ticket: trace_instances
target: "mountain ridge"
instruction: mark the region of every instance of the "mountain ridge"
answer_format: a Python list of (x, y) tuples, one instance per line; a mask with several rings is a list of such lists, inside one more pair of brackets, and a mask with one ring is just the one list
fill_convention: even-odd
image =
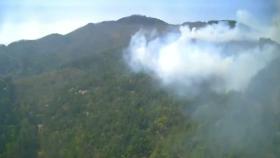
[(234, 20), (218, 20), (200, 21), (184, 22), (180, 24), (174, 24), (168, 23), (160, 19), (143, 15), (137, 14), (133, 14), (135, 15), (132, 15), (120, 18), (120, 19), (108, 21), (103, 21), (96, 23), (89, 22), (89, 23), (85, 25), (75, 29), (72, 31), (68, 33), (64, 34), (56, 33), (52, 33), (42, 37), (35, 39), (23, 39), (15, 41), (12, 42), (6, 45), (7, 44), (0, 44), (3, 45), (8, 46), (14, 43), (21, 42), (29, 41), (33, 41), (42, 39), (47, 38), (54, 35), (59, 35), (66, 36), (78, 30), (87, 29), (92, 29), (97, 26), (99, 25), (114, 24), (133, 25), (150, 26), (152, 26), (153, 27), (158, 25), (165, 26), (176, 26), (176, 27), (189, 25), (191, 27), (189, 28), (198, 27), (203, 27), (207, 25), (208, 24), (212, 24), (217, 23), (221, 21), (230, 23), (230, 26), (236, 26), (234, 25), (238, 22)]

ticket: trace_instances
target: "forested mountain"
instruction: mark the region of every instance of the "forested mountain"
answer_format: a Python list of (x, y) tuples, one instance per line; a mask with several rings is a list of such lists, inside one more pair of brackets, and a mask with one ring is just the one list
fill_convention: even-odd
[[(217, 119), (212, 118), (206, 121), (195, 121), (192, 114), (197, 104), (197, 100), (177, 98), (174, 93), (170, 93), (162, 88), (154, 78), (144, 73), (135, 73), (130, 70), (123, 56), (124, 51), (128, 46), (131, 38), (138, 30), (156, 30), (158, 34), (163, 36), (169, 32), (179, 32), (180, 25), (172, 25), (158, 19), (135, 15), (114, 21), (108, 21), (94, 24), (90, 23), (66, 35), (52, 34), (37, 40), (24, 40), (15, 42), (5, 46), (0, 46), (0, 158), (106, 158), (112, 157), (117, 158), (173, 158), (191, 157), (196, 158), (239, 157), (267, 157), (276, 158), (280, 156), (280, 108), (279, 104), (280, 92), (280, 68), (280, 59), (278, 58), (256, 76), (246, 92), (246, 97), (255, 99), (256, 105), (263, 104), (267, 105), (260, 115), (265, 117), (261, 120), (265, 127), (256, 131), (249, 127), (243, 134), (247, 136), (255, 132), (264, 132), (265, 140), (259, 138), (255, 142), (243, 140), (245, 144), (240, 144), (240, 148), (228, 145), (226, 141), (221, 141), (209, 137), (201, 131), (207, 130), (208, 125), (216, 124)], [(232, 92), (223, 95), (215, 94), (209, 94), (212, 105), (211, 109), (221, 111), (230, 106), (231, 100), (235, 98), (241, 99), (244, 95)], [(207, 22), (188, 22), (181, 24), (197, 28), (204, 27), (218, 21), (211, 21)], [(266, 43), (278, 44), (270, 40), (261, 39), (255, 43), (249, 44), (262, 46)], [(235, 27), (236, 21), (223, 21), (228, 22), (231, 27)], [(247, 105), (240, 110), (251, 112)], [(246, 99), (242, 99), (241, 104), (246, 104)], [(242, 45), (237, 42), (232, 42), (236, 45)], [(219, 107), (222, 103), (225, 107)], [(238, 122), (238, 116), (234, 116)]]

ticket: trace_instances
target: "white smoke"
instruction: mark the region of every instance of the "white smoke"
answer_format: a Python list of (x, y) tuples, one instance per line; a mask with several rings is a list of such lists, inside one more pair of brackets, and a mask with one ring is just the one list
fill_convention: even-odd
[(259, 35), (255, 32), (244, 29), (238, 24), (233, 28), (229, 27), (226, 23), (220, 22), (221, 23), (209, 25), (203, 28), (197, 29), (191, 29), (187, 26), (180, 27), (180, 32), (178, 37), (175, 33), (170, 33), (165, 37), (149, 38), (149, 33), (142, 31), (137, 32), (132, 38), (126, 55), (130, 66), (136, 71), (143, 71), (158, 78), (163, 85), (171, 87), (178, 87), (185, 92), (196, 91), (200, 87), (205, 84), (212, 90), (217, 92), (242, 91), (246, 88), (252, 78), (269, 63), (274, 59), (277, 54), (274, 46), (269, 44), (261, 46), (258, 44), (252, 44), (249, 46), (243, 43), (258, 43)]
[[(234, 28), (223, 22), (209, 25), (203, 28), (195, 28), (191, 29), (187, 26), (180, 27), (179, 32), (170, 32), (166, 35), (161, 35), (155, 36), (154, 32), (140, 30), (132, 37), (128, 48), (127, 48), (125, 56), (130, 67), (136, 72), (143, 72), (157, 79), (164, 86), (182, 95), (188, 100), (186, 108), (186, 115), (190, 115), (190, 121), (194, 121), (197, 126), (194, 133), (188, 137), (188, 142), (198, 141), (194, 143), (201, 143), (209, 155), (215, 153), (211, 157), (228, 157), (227, 153), (241, 153), (250, 154), (246, 157), (267, 157), (258, 153), (273, 153), (275, 139), (279, 140), (279, 129), (276, 125), (279, 118), (279, 98), (280, 94), (279, 87), (279, 67), (280, 63), (279, 52), (279, 44), (272, 41), (279, 41), (279, 17), (275, 16), (273, 25), (265, 26), (260, 23), (251, 15), (245, 11), (239, 11), (237, 14), (238, 18), (242, 23), (237, 24)], [(195, 145), (188, 143), (185, 149), (192, 153)], [(214, 155), (221, 153), (222, 150), (226, 155)]]

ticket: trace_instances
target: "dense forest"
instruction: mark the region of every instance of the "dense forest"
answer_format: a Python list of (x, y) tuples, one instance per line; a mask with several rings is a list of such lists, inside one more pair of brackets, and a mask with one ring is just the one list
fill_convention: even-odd
[[(199, 104), (204, 101), (203, 96), (191, 99), (177, 97), (174, 93), (162, 88), (154, 78), (144, 73), (135, 73), (130, 70), (123, 56), (124, 49), (128, 46), (131, 36), (140, 29), (156, 30), (163, 35), (169, 31), (178, 32), (179, 25), (172, 25), (158, 19), (141, 16), (131, 16), (115, 21), (109, 21), (95, 24), (91, 23), (66, 35), (52, 34), (37, 40), (25, 40), (12, 43), (6, 46), (0, 46), (0, 158), (110, 158), (181, 158), (185, 157), (200, 158), (222, 158), (263, 157), (276, 158), (280, 156), (280, 87), (279, 83), (280, 75), (280, 58), (274, 61), (257, 75), (249, 86), (244, 96), (236, 92), (224, 94), (217, 94), (209, 92), (207, 101), (211, 107), (201, 107), (219, 111), (208, 116), (202, 121), (198, 121), (193, 114)], [(219, 131), (225, 124), (216, 124), (223, 112), (231, 107), (232, 100), (238, 100), (238, 104), (243, 105), (241, 111), (249, 112), (247, 117), (241, 119), (238, 114), (233, 114), (233, 124), (239, 121), (246, 120), (250, 126), (246, 126), (244, 132), (240, 126), (226, 128), (244, 136), (234, 139), (226, 139), (235, 137), (226, 134), (221, 137), (227, 137), (222, 140), (209, 133)], [(192, 27), (203, 27), (216, 21), (209, 22), (183, 23)], [(261, 105), (267, 105), (261, 111), (249, 109), (249, 103), (256, 109)], [(253, 133), (260, 133), (264, 136), (259, 139), (252, 137)], [(257, 44), (262, 45), (269, 41), (260, 40)], [(236, 25), (234, 21), (228, 21), (232, 28)], [(261, 117), (257, 123), (254, 113)], [(248, 101), (247, 98), (253, 98), (254, 102)], [(264, 126), (257, 126), (260, 122)]]

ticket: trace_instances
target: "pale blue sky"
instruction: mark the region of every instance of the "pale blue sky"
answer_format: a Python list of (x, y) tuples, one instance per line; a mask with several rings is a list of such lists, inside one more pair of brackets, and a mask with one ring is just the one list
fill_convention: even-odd
[(0, 0), (0, 43), (4, 43), (7, 44), (13, 41), (23, 39), (35, 39), (53, 32), (64, 34), (90, 22), (99, 22), (105, 20), (115, 20), (119, 18), (133, 14), (141, 14), (162, 19), (167, 22), (177, 24), (186, 21), (201, 21), (215, 19), (236, 19), (236, 14), (238, 10), (244, 10), (248, 12), (258, 19), (263, 22), (269, 22), (276, 13), (276, 0), (143, 0), (139, 1), (125, 0)]

